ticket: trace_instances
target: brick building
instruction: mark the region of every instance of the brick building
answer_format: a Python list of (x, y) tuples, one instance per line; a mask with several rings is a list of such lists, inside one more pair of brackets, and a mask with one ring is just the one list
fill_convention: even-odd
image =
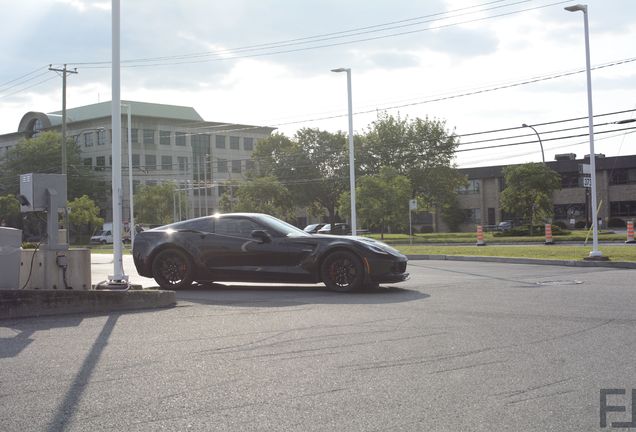
[[(597, 201), (600, 205), (599, 216), (600, 226), (605, 227), (613, 220), (629, 220), (636, 219), (636, 155), (608, 157), (598, 154), (596, 158), (597, 194)], [(459, 191), (460, 206), (466, 211), (466, 219), (461, 228), (466, 231), (474, 229), (475, 225), (495, 225), (504, 220), (511, 219), (502, 210), (499, 204), (500, 195), (505, 186), (502, 171), (505, 166), (491, 166), (487, 167), (467, 168), (458, 170), (468, 178), (468, 184)], [(589, 164), (589, 156), (578, 160), (574, 154), (556, 155), (555, 161), (546, 162), (549, 167), (560, 174), (562, 188), (554, 193), (554, 222), (564, 222), (568, 227), (579, 221), (590, 223), (591, 219), (589, 188), (583, 187), (583, 176), (580, 172), (580, 165)]]

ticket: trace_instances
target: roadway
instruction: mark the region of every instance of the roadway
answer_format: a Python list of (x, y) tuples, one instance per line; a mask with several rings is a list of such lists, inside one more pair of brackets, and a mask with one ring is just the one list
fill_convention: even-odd
[(215, 285), (179, 292), (177, 308), (104, 315), (77, 315), (0, 321), (0, 429), (4, 431), (154, 431), (158, 430), (235, 431), (590, 431), (599, 430), (599, 395), (602, 388), (626, 389), (627, 396), (611, 396), (608, 404), (627, 406), (626, 412), (609, 412), (608, 421), (630, 421), (630, 391), (636, 387), (636, 307), (635, 270), (466, 262), (410, 261), (410, 281), (367, 292), (351, 294), (331, 293), (321, 286)]

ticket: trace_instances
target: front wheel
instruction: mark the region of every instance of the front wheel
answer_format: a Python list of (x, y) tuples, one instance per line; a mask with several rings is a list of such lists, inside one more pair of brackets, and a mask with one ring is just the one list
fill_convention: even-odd
[(152, 273), (155, 280), (162, 289), (179, 290), (191, 286), (194, 274), (194, 267), (192, 261), (186, 253), (177, 249), (166, 249), (158, 254), (154, 259), (152, 265)]
[(362, 263), (358, 257), (352, 253), (347, 251), (338, 251), (332, 253), (326, 257), (321, 267), (321, 276), (324, 283), (329, 289), (341, 292), (345, 292), (357, 290), (363, 286), (364, 276), (364, 269)]

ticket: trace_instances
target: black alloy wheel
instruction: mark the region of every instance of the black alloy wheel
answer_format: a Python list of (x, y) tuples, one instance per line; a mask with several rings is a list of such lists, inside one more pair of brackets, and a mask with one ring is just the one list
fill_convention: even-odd
[(177, 290), (187, 288), (192, 285), (193, 279), (194, 269), (192, 261), (186, 253), (178, 249), (167, 249), (160, 252), (154, 259), (152, 265), (152, 273), (155, 280), (162, 289)]
[(341, 292), (345, 292), (357, 290), (362, 287), (364, 279), (364, 269), (361, 260), (353, 253), (346, 251), (338, 251), (332, 253), (326, 257), (321, 267), (321, 276), (324, 283), (329, 289)]

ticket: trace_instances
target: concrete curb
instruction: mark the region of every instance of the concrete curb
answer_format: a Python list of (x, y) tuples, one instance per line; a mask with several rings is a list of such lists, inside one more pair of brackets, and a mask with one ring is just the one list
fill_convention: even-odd
[(80, 313), (98, 314), (128, 310), (172, 307), (176, 305), (176, 295), (174, 291), (151, 290), (134, 290), (122, 292), (112, 291), (66, 291), (44, 290), (1, 290), (0, 295), (0, 319), (6, 319)]
[(631, 269), (636, 269), (636, 262), (608, 261), (591, 261), (569, 260), (554, 260), (540, 259), (518, 258), (483, 256), (466, 256), (444, 255), (407, 255), (409, 260), (434, 260), (457, 261), (472, 261), (502, 263), (527, 264), (578, 267), (601, 267)]

